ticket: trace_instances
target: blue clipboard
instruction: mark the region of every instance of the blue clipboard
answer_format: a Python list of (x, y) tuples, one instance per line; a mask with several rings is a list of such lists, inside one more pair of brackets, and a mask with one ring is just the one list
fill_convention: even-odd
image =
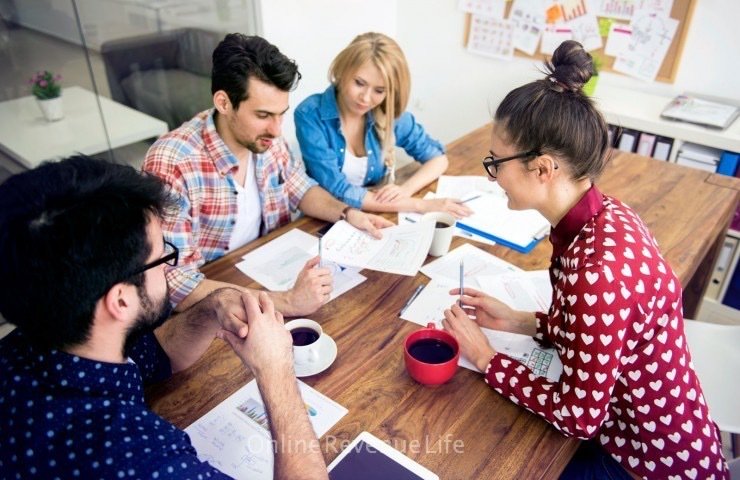
[(529, 244), (523, 246), (518, 244), (513, 243), (505, 239), (498, 237), (486, 232), (474, 228), (457, 221), (456, 226), (461, 229), (491, 240), (499, 244), (525, 254), (530, 252), (544, 236), (539, 238), (533, 238)]

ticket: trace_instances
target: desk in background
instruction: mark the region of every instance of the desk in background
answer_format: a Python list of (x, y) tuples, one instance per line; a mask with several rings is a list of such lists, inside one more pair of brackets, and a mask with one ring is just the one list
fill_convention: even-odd
[[(369, 280), (310, 315), (338, 343), (338, 358), (328, 370), (304, 381), (349, 409), (349, 413), (320, 440), (327, 464), (337, 456), (341, 440), (351, 440), (365, 429), (387, 441), (443, 478), (557, 478), (575, 451), (579, 441), (565, 437), (543, 420), (490, 390), (479, 374), (462, 368), (450, 382), (437, 388), (422, 387), (408, 377), (403, 362), (402, 343), (405, 336), (419, 326), (398, 318), (398, 313), (416, 286), (429, 281), (421, 274), (412, 278), (364, 270)], [(627, 202), (640, 213), (658, 238), (665, 256), (684, 285), (707, 283), (701, 266), (715, 253), (737, 202), (739, 181), (719, 185), (719, 176), (633, 155), (621, 154), (612, 161), (599, 184), (603, 191)], [(146, 392), (153, 410), (183, 429), (252, 379), (227, 345), (215, 340), (200, 362)], [(480, 160), (489, 152), (490, 124), (448, 145), (449, 175), (484, 174)], [(204, 267), (207, 277), (253, 287), (259, 286), (235, 268), (242, 255), (296, 226), (314, 235), (324, 222), (303, 218)], [(546, 239), (527, 255), (499, 246), (478, 246), (527, 270), (547, 268), (552, 248)], [(462, 442), (462, 453), (456, 453), (454, 441)], [(455, 237), (452, 249), (465, 241)], [(412, 164), (404, 173), (408, 175), (418, 166)]]
[(51, 123), (45, 120), (33, 96), (28, 96), (0, 103), (0, 149), (26, 168), (34, 168), (46, 160), (61, 158), (77, 153), (92, 155), (139, 141), (159, 136), (167, 132), (167, 123), (76, 86), (63, 89), (62, 96), (65, 118)]

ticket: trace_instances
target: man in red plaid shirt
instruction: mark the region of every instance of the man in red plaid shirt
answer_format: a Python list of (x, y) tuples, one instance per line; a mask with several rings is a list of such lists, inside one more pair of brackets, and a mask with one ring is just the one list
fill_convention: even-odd
[[(179, 312), (187, 308), (217, 289), (225, 287), (245, 288), (204, 278), (198, 268), (205, 263), (213, 260), (291, 221), (291, 213), (299, 209), (307, 215), (332, 222), (342, 219), (376, 237), (381, 237), (378, 229), (392, 225), (387, 220), (350, 207), (336, 199), (306, 174), (303, 163), (292, 156), (281, 134), (282, 119), (288, 108), (289, 93), (300, 78), (297, 65), (264, 39), (229, 33), (213, 52), (212, 88), (214, 108), (200, 113), (180, 127), (158, 139), (148, 152), (143, 169), (164, 179), (178, 199), (179, 209), (164, 220), (163, 227), (165, 238), (180, 249), (180, 264), (166, 271), (171, 301)], [(287, 316), (306, 315), (315, 311), (329, 299), (332, 288), (332, 277), (329, 268), (318, 268), (318, 256), (307, 262), (290, 291), (269, 293), (277, 309)]]

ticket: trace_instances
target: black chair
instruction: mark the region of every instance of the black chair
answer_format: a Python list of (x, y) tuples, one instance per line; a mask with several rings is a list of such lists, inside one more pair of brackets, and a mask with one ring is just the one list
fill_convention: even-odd
[(224, 37), (225, 33), (188, 28), (106, 42), (100, 47), (113, 100), (165, 121), (172, 130), (199, 112), (212, 106), (212, 96), (210, 92), (211, 60), (213, 50)]

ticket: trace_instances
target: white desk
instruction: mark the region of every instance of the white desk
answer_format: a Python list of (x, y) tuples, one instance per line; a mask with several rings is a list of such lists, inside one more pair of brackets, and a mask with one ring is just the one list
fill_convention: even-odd
[(734, 152), (740, 152), (740, 120), (736, 120), (732, 125), (725, 130), (715, 130), (683, 122), (664, 120), (659, 116), (662, 111), (674, 97), (643, 93), (638, 91), (606, 85), (599, 83), (593, 97), (608, 123), (624, 127), (672, 138), (674, 142), (669, 161), (675, 162), (676, 156), (682, 143), (688, 142)]
[[(64, 119), (54, 122), (46, 122), (33, 96), (28, 96), (0, 103), (0, 148), (25, 167), (34, 168), (44, 161), (61, 158), (77, 153), (81, 153), (91, 155), (164, 134), (169, 130), (165, 122), (93, 93), (80, 87), (72, 87), (63, 89)], [(96, 97), (100, 100), (101, 116)]]

